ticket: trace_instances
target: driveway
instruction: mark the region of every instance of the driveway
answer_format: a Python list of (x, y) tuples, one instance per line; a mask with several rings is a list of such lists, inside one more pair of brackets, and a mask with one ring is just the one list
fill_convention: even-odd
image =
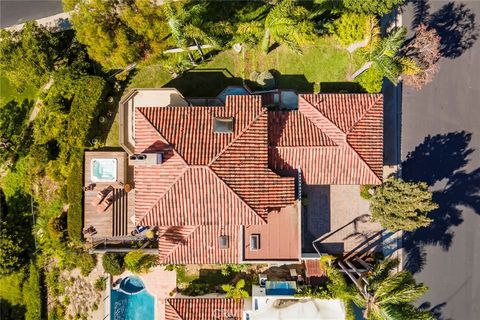
[(404, 241), (406, 252), (406, 267), (413, 271), (417, 280), (429, 286), (430, 290), (422, 299), (423, 306), (434, 311), (438, 319), (471, 320), (479, 318), (480, 308), (480, 226), (480, 143), (480, 44), (477, 40), (480, 15), (480, 1), (452, 2), (416, 0), (405, 9), (403, 17), (403, 24), (410, 28), (417, 22), (426, 21), (442, 34), (442, 58), (440, 62), (440, 71), (433, 82), (420, 91), (404, 87), (403, 96), (401, 153), (403, 177), (408, 180), (428, 182), (434, 194), (434, 199), (441, 207), (430, 215), (434, 220), (431, 226), (406, 235)]

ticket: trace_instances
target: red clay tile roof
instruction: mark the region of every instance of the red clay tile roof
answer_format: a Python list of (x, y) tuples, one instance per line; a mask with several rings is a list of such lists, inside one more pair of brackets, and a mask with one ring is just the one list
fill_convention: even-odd
[[(295, 198), (295, 179), (291, 177), (280, 177), (268, 168), (268, 116), (266, 108), (261, 107), (260, 96), (228, 96), (224, 107), (166, 107), (162, 108), (150, 107), (137, 108), (135, 121), (135, 139), (139, 153), (144, 149), (165, 152), (165, 161), (162, 165), (139, 167), (135, 168), (136, 204), (137, 222), (143, 225), (155, 225), (166, 226), (223, 224), (245, 225), (265, 223), (267, 212), (293, 203)], [(234, 117), (234, 133), (213, 133), (214, 117)]]
[[(382, 182), (383, 160), (383, 95), (355, 94), (313, 94), (299, 96), (299, 110), (290, 112), (292, 120), (286, 120), (285, 131), (271, 130), (269, 158), (270, 165), (274, 170), (284, 174), (291, 175), (296, 173), (299, 167), (302, 171), (303, 181), (308, 184), (378, 184)], [(307, 130), (301, 130), (301, 122), (295, 119), (300, 118), (300, 113), (312, 123), (306, 126)], [(329, 143), (319, 139), (320, 135), (311, 129), (312, 124), (330, 139)]]
[[(223, 226), (219, 225), (215, 226), (194, 226), (172, 227), (161, 227), (159, 241), (159, 258), (161, 264), (216, 264), (239, 263), (239, 254), (238, 249), (240, 226), (231, 226), (233, 225)], [(229, 236), (229, 245), (228, 249), (220, 249), (219, 236)]]
[(165, 320), (217, 320), (222, 319), (241, 320), (243, 315), (243, 300), (239, 300), (220, 298), (169, 298), (164, 302), (166, 303), (165, 314)]

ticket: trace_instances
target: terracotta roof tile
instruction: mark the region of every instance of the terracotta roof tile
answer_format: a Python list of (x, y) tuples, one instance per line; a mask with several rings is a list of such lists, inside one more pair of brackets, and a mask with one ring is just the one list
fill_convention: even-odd
[(273, 111), (269, 113), (269, 146), (333, 146), (336, 144), (323, 131), (312, 123), (308, 118), (298, 111), (284, 112), (286, 111)]
[[(220, 226), (222, 225), (208, 226), (202, 226), (166, 227), (160, 227), (159, 248), (160, 263), (165, 264), (216, 264), (239, 263), (239, 254), (238, 249), (240, 226)], [(219, 238), (222, 234), (229, 237), (229, 245), (228, 249), (220, 249)]]
[(243, 300), (239, 300), (220, 298), (171, 298), (166, 299), (165, 320), (215, 320), (222, 319), (241, 320), (243, 315)]
[(382, 182), (383, 160), (383, 100), (381, 95), (357, 94), (319, 94), (315, 95), (300, 95), (299, 100), (299, 112), (309, 119), (313, 124), (335, 142), (336, 146), (312, 146), (309, 142), (311, 138), (311, 132), (299, 129), (286, 131), (283, 135), (298, 134), (297, 141), (307, 141), (304, 145), (298, 144), (287, 146), (282, 145), (276, 146), (272, 144), (269, 153), (270, 166), (276, 171), (282, 174), (294, 175), (300, 167), (304, 182), (308, 184), (378, 184)]
[[(139, 108), (140, 112), (150, 121), (153, 126), (175, 149), (185, 160), (190, 165), (207, 165), (217, 155), (245, 129), (263, 110), (261, 106), (261, 98), (258, 96), (227, 96), (226, 105), (205, 107), (198, 106), (176, 107), (153, 107)], [(229, 117), (234, 117), (234, 129), (232, 134), (218, 133), (214, 133), (213, 126), (215, 116), (216, 117), (224, 118)]]
[[(140, 224), (150, 226), (155, 225), (160, 226), (209, 225), (215, 224), (228, 225), (260, 224), (265, 223), (250, 206), (244, 201), (215, 174), (207, 167), (189, 167), (160, 197), (157, 202), (143, 219)], [(157, 177), (153, 176), (153, 180)]]
[(291, 177), (283, 178), (272, 172), (268, 167), (268, 156), (267, 127), (268, 115), (266, 109), (252, 124), (249, 128), (236, 139), (210, 166), (237, 194), (254, 208), (258, 214), (265, 218), (270, 208), (282, 208), (294, 202), (295, 198), (295, 178)]

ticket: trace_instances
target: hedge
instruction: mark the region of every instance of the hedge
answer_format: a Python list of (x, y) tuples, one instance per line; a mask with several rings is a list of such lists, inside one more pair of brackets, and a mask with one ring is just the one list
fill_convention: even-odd
[(38, 269), (34, 263), (30, 263), (29, 269), (29, 273), (28, 278), (23, 287), (23, 297), (26, 307), (25, 320), (37, 320), (42, 318), (41, 311), (42, 302), (41, 297), (41, 292), (40, 273)]
[(82, 197), (83, 175), (83, 169), (82, 164), (78, 159), (74, 159), (71, 165), (70, 173), (67, 179), (67, 197), (69, 205), (67, 216), (67, 226), (68, 236), (71, 241), (80, 241), (82, 238), (82, 227), (83, 223), (82, 218)]

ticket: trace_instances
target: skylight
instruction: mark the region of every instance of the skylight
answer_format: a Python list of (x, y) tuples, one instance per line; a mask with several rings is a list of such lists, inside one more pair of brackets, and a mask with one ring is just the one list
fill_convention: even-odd
[(213, 129), (215, 133), (232, 133), (233, 131), (234, 122), (234, 118), (220, 118), (216, 117), (215, 119), (214, 117), (214, 127)]

